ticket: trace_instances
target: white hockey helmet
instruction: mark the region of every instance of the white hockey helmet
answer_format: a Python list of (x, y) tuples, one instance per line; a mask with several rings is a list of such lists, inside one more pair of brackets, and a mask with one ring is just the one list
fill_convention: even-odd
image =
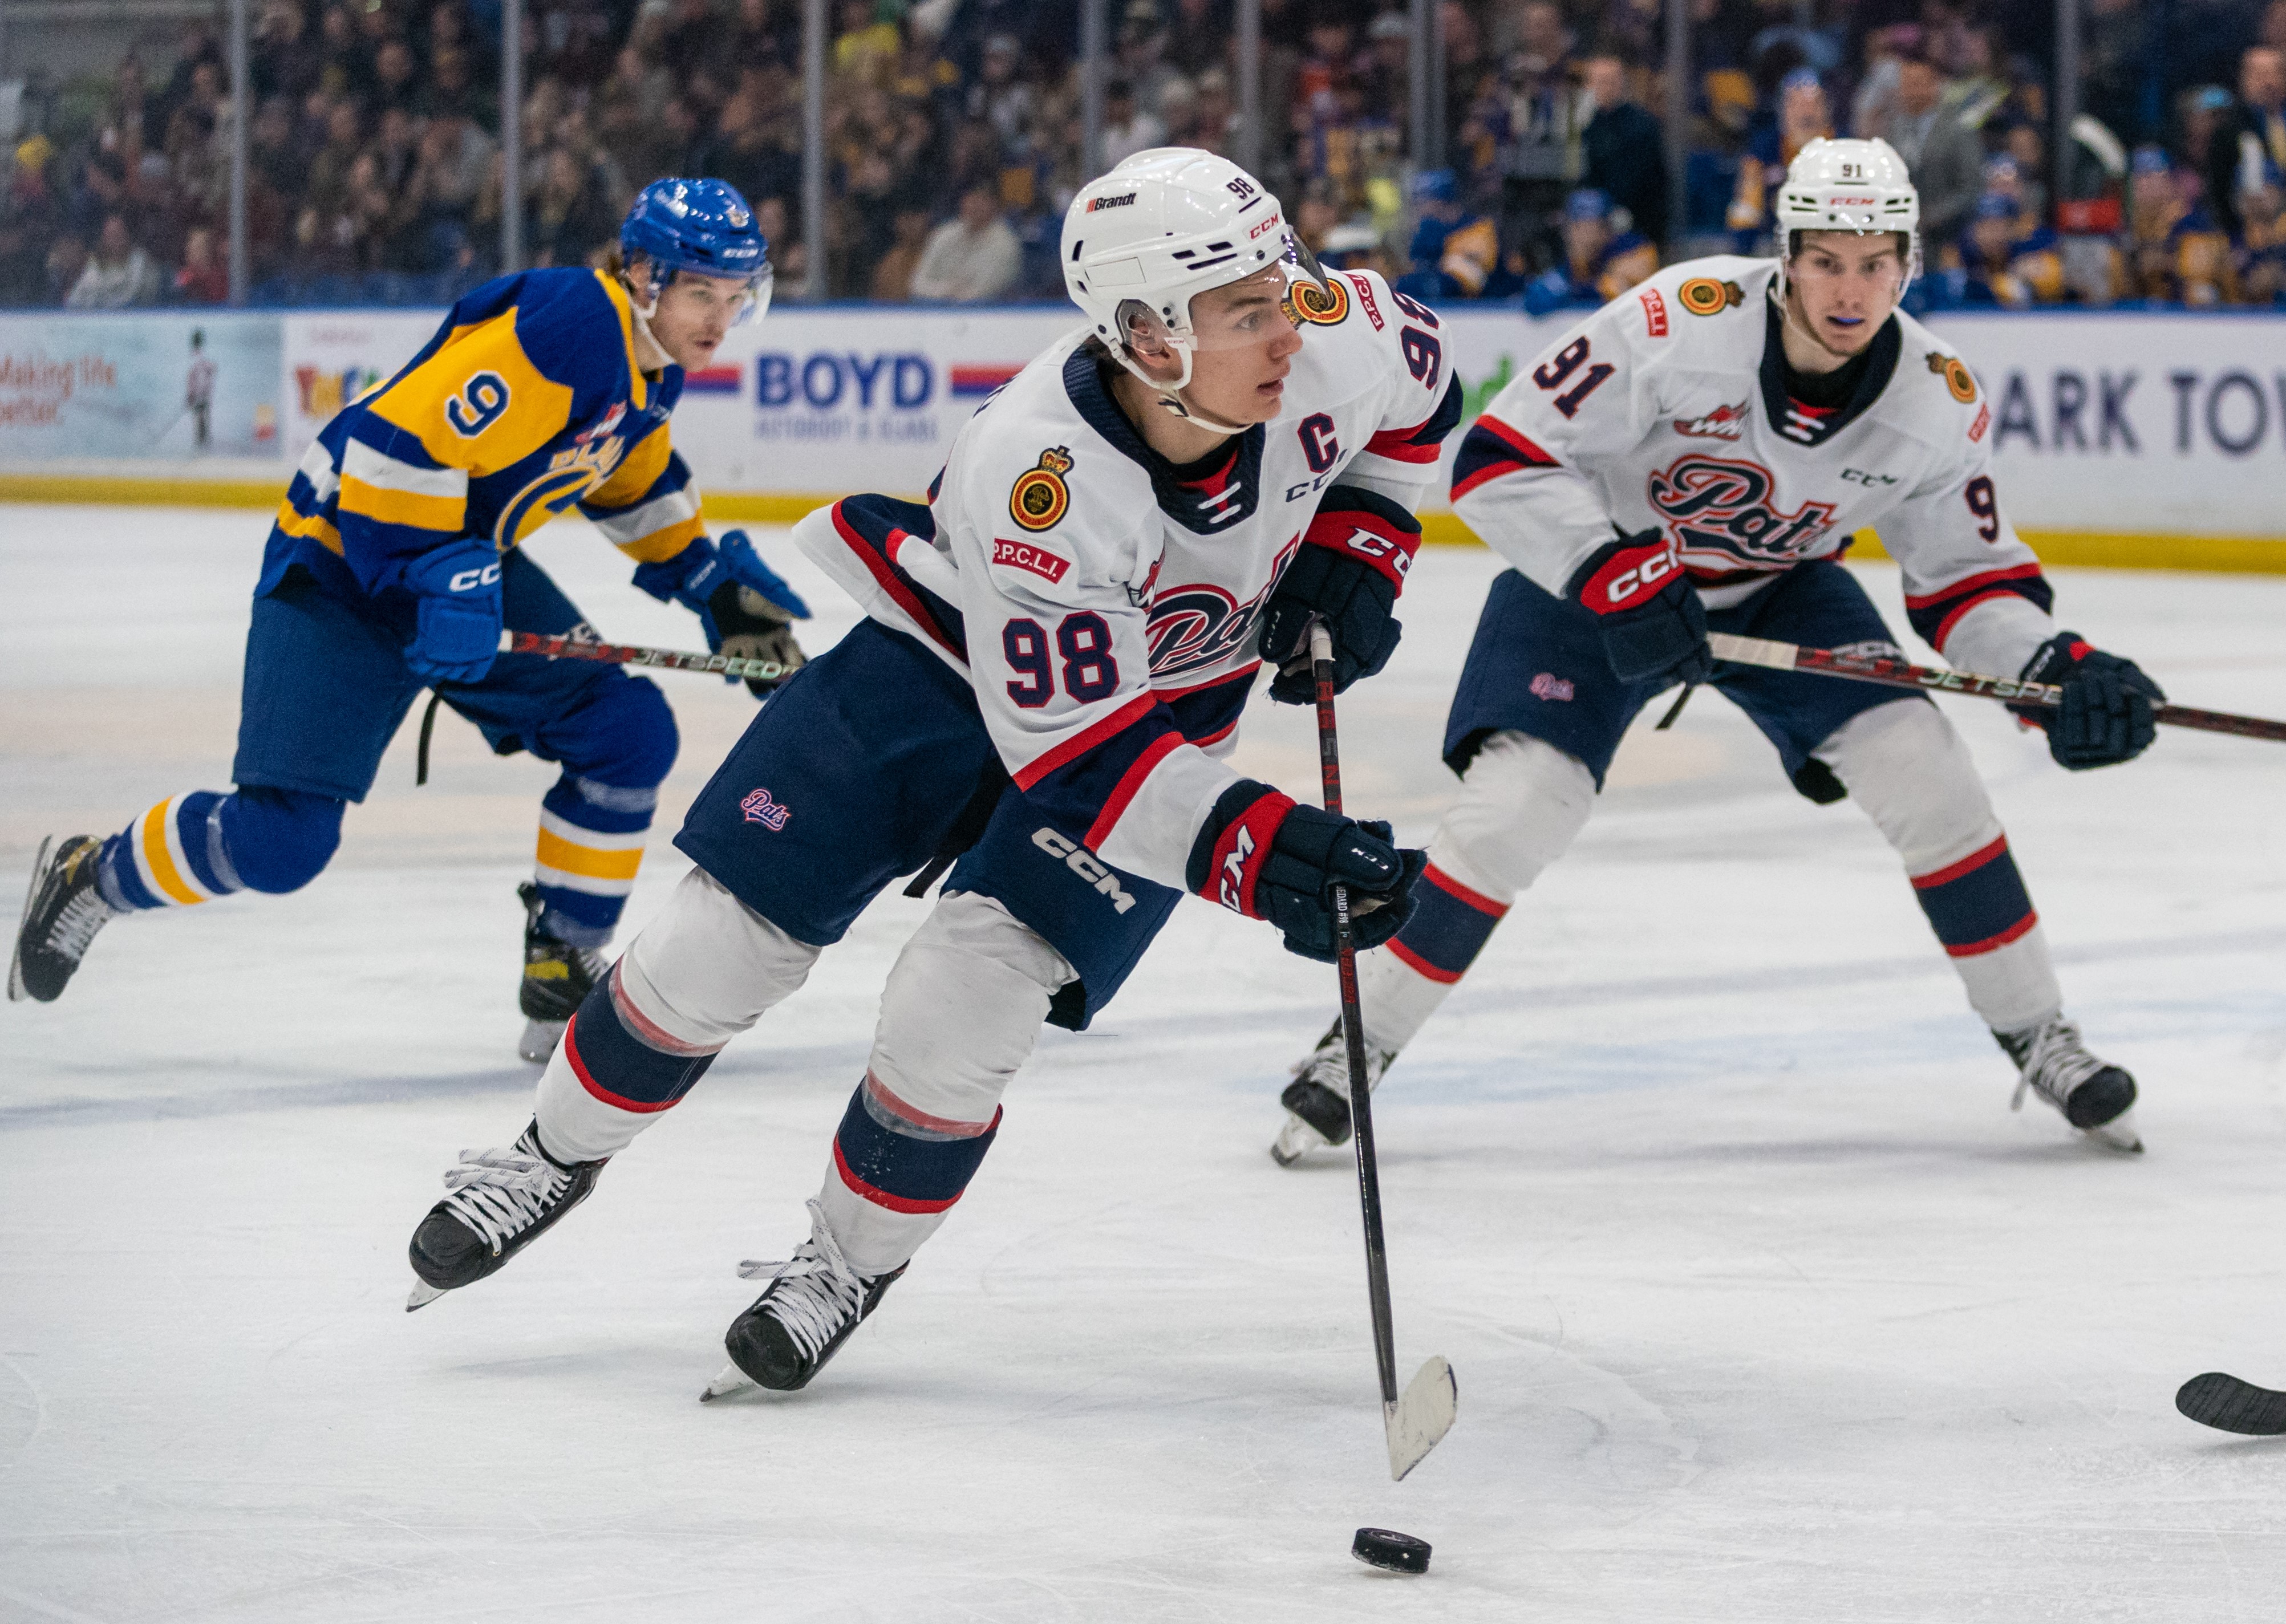
[[(1068, 209), (1061, 237), (1061, 258), (1068, 292), (1114, 357), (1152, 386), (1172, 395), (1190, 382), (1199, 336), (1190, 319), (1191, 301), (1199, 294), (1277, 266), (1316, 284), (1319, 295), (1334, 298), (1312, 257), (1286, 221), (1277, 199), (1237, 164), (1201, 148), (1163, 147), (1138, 153), (1079, 190)], [(1155, 316), (1180, 359), (1181, 374), (1174, 382), (1150, 378), (1127, 350), (1131, 322), (1141, 312)]]
[(1919, 197), (1904, 159), (1883, 138), (1817, 138), (1805, 145), (1791, 162), (1772, 210), (1782, 264), (1793, 259), (1795, 233), (1806, 231), (1845, 231), (1863, 234), (1902, 233), (1906, 240), (1905, 269), (1899, 297), (1920, 269)]

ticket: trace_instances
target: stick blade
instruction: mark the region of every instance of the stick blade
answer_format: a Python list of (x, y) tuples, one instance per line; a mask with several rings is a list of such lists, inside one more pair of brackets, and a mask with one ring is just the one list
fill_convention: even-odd
[(1392, 1481), (1401, 1481), (1441, 1441), (1456, 1419), (1457, 1391), (1453, 1368), (1443, 1356), (1433, 1356), (1424, 1363), (1398, 1401), (1383, 1405)]
[(2193, 1377), (2178, 1391), (2175, 1406), (2185, 1417), (2215, 1429), (2248, 1436), (2286, 1436), (2286, 1392), (2267, 1390), (2224, 1373), (2210, 1372)]

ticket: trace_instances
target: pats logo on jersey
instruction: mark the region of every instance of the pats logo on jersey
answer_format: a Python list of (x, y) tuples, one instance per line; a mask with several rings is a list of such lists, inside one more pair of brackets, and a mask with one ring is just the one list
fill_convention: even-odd
[(1068, 447), (1059, 445), (1042, 451), (1037, 466), (1018, 477), (1011, 490), (1010, 512), (1014, 523), (1025, 529), (1039, 532), (1053, 527), (1068, 512), (1070, 500), (1068, 487), (1064, 477), (1075, 464)]
[(1344, 278), (1329, 277), (1324, 284), (1305, 280), (1291, 283), (1285, 300), (1285, 309), (1289, 319), (1297, 324), (1335, 326), (1345, 319), (1350, 310), (1350, 296)]
[(1753, 461), (1693, 453), (1648, 477), (1647, 496), (1691, 562), (1720, 566), (1721, 557), (1759, 565), (1807, 556), (1820, 543), (1833, 522), (1835, 503), (1810, 501), (1791, 513), (1778, 511), (1770, 501), (1777, 484), (1770, 470)]
[(1676, 434), (1687, 437), (1737, 440), (1741, 437), (1750, 412), (1750, 402), (1743, 400), (1735, 404), (1721, 406), (1704, 416), (1675, 420), (1673, 426)]
[(1145, 633), (1153, 677), (1167, 678), (1210, 669), (1235, 651), (1250, 644), (1269, 597), (1288, 562), (1301, 544), (1298, 533), (1284, 544), (1260, 593), (1242, 604), (1222, 587), (1205, 582), (1155, 590)]
[(1742, 305), (1746, 297), (1739, 283), (1707, 277), (1694, 277), (1681, 283), (1676, 293), (1677, 301), (1687, 312), (1699, 316), (1712, 316), (1729, 307)]
[(1977, 399), (1977, 389), (1973, 374), (1960, 359), (1933, 351), (1927, 354), (1926, 362), (1931, 373), (1943, 376), (1952, 397), (1964, 405)]
[(761, 825), (775, 832), (783, 831), (790, 816), (790, 808), (784, 804), (776, 801), (766, 787), (757, 787), (742, 799), (740, 805), (745, 821)]

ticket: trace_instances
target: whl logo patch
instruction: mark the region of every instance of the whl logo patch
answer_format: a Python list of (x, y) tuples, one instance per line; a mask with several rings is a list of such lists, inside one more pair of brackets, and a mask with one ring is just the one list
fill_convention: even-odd
[(762, 825), (773, 832), (783, 831), (790, 816), (790, 808), (775, 800), (767, 788), (758, 787), (745, 796), (740, 804), (745, 821)]
[(1694, 438), (1710, 438), (1734, 441), (1740, 438), (1750, 411), (1750, 402), (1743, 401), (1719, 406), (1710, 413), (1699, 417), (1676, 420), (1672, 425), (1678, 435)]

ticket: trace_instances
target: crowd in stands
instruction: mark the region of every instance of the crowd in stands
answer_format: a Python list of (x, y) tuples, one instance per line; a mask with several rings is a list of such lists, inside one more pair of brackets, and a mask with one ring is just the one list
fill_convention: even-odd
[[(1334, 264), (1374, 266), (1435, 301), (1508, 300), (1538, 311), (1608, 298), (1666, 262), (1709, 252), (1771, 253), (1770, 200), (1790, 159), (1819, 135), (1880, 135), (1906, 158), (1922, 193), (1922, 304), (2286, 304), (2286, 0), (2085, 0), (2085, 72), (2067, 174), (2053, 175), (2053, 5), (2042, 0), (1690, 0), (1691, 56), (1680, 215), (1670, 209), (1662, 0), (1438, 0), (1445, 59), (1441, 162), (1410, 151), (1408, 0), (1262, 0), (1259, 168), (1315, 249)], [(503, 202), (499, 0), (255, 0), (250, 94), (234, 98), (214, 24), (129, 55), (103, 80), (57, 84), (34, 71), (21, 87), (0, 197), (0, 305), (94, 308), (225, 301), (232, 120), (248, 115), (247, 226), (255, 303), (437, 303), (500, 269)], [(977, 303), (1059, 298), (1055, 246), (1063, 205), (1084, 177), (1077, 0), (829, 0), (824, 288), (834, 299)], [(594, 260), (638, 187), (662, 174), (712, 174), (743, 190), (772, 242), (783, 299), (808, 283), (802, 205), (801, 0), (527, 0), (520, 187), (524, 263), (556, 266)], [(1233, 0), (1110, 0), (1105, 158), (1171, 144), (1242, 149)]]

